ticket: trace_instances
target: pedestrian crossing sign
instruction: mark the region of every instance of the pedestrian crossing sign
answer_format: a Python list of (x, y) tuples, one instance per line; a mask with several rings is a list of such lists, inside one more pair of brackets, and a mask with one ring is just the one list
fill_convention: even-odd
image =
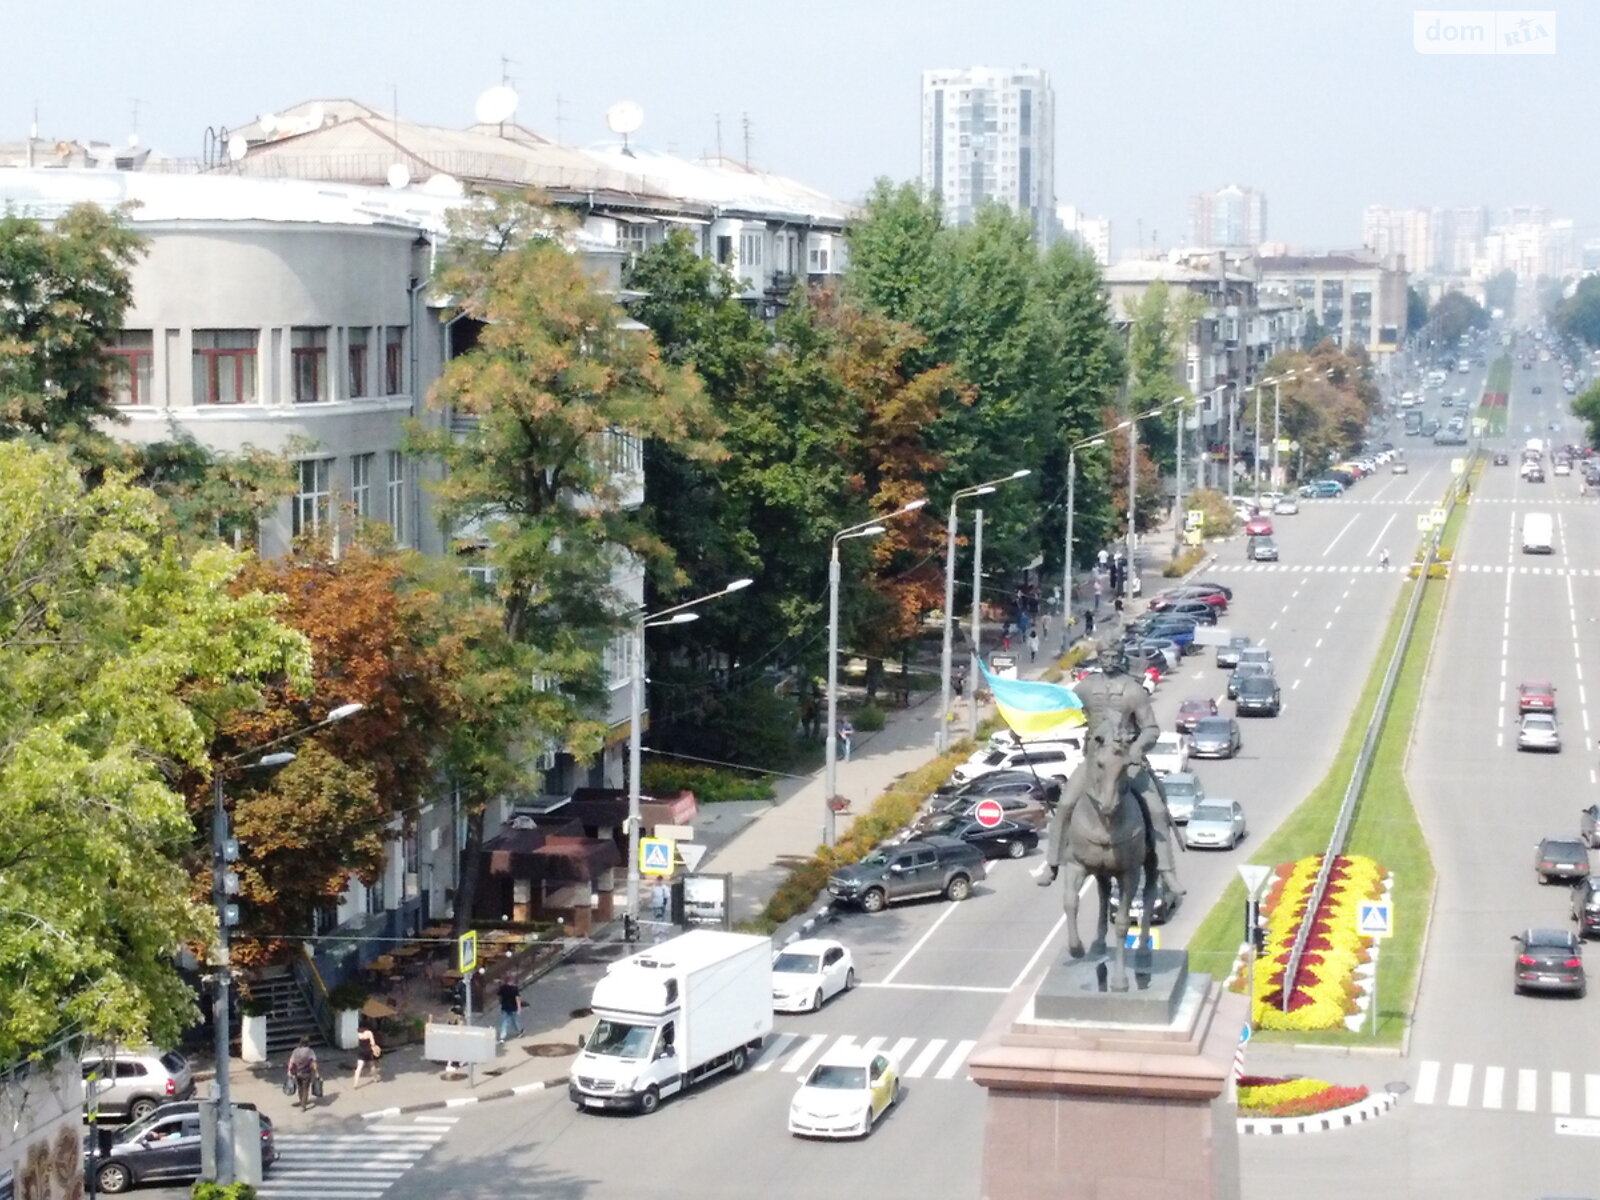
[(1388, 937), (1392, 932), (1392, 919), (1390, 902), (1385, 901), (1375, 901), (1360, 903), (1358, 911), (1358, 931), (1361, 936), (1380, 938)]
[[(1125, 936), (1125, 949), (1140, 949), (1140, 933), (1135, 929), (1131, 929)], [(1160, 929), (1152, 927), (1149, 931), (1150, 949), (1160, 949)]]
[(639, 840), (640, 872), (647, 875), (667, 876), (671, 874), (673, 869), (673, 858), (672, 843), (666, 839), (645, 837)]

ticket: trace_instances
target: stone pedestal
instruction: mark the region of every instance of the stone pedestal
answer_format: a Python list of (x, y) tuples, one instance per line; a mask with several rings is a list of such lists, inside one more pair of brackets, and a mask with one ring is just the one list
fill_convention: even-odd
[(1129, 951), (1130, 992), (1106, 991), (1103, 963), (1086, 960), (1056, 964), (1037, 988), (1009, 996), (968, 1061), (971, 1077), (988, 1091), (983, 1167), (983, 1200), (1231, 1200), (1239, 1195), (1236, 1105), (1229, 1088), (1233, 1058), (1247, 1013), (1245, 996), (1227, 993), (1207, 975), (1189, 975), (1186, 951), (1156, 951), (1137, 961)]

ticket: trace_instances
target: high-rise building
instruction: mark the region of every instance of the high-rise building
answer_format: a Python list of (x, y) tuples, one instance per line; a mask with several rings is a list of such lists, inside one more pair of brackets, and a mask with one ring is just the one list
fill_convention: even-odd
[(1076, 241), (1089, 251), (1101, 266), (1109, 266), (1111, 250), (1111, 223), (1109, 218), (1087, 216), (1074, 205), (1059, 205), (1056, 209), (1057, 229), (1060, 234)]
[(1231, 184), (1212, 192), (1204, 192), (1193, 195), (1190, 201), (1190, 243), (1196, 247), (1237, 248), (1253, 248), (1265, 239), (1267, 206), (1265, 195), (1252, 189)]
[(1362, 244), (1381, 258), (1403, 255), (1408, 271), (1427, 273), (1443, 269), (1445, 242), (1444, 231), (1448, 214), (1442, 209), (1394, 209), (1381, 205), (1370, 205), (1363, 211)]
[(1054, 231), (1054, 97), (1047, 73), (1040, 68), (976, 68), (924, 70), (922, 77), (922, 182), (927, 191), (940, 195), (948, 222), (967, 225), (982, 206), (994, 202), (1030, 217), (1040, 241), (1048, 241)]

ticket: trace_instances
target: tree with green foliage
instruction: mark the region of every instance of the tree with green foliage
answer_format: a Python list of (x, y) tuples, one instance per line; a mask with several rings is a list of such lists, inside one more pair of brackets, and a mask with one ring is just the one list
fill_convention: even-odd
[(1556, 310), (1555, 321), (1557, 330), (1563, 337), (1580, 341), (1592, 348), (1600, 347), (1600, 276), (1591, 275), (1580, 280), (1571, 296), (1562, 298)]
[(1431, 310), (1430, 319), (1434, 339), (1445, 346), (1452, 347), (1457, 345), (1461, 336), (1471, 330), (1487, 328), (1490, 319), (1486, 310), (1473, 299), (1461, 291), (1449, 291), (1444, 294)]
[(484, 806), (524, 770), (522, 763), (550, 744), (584, 759), (598, 752), (605, 733), (603, 649), (632, 618), (613, 580), (634, 563), (665, 560), (668, 551), (627, 496), (639, 479), (624, 467), (630, 448), (657, 439), (710, 461), (720, 457), (719, 426), (694, 372), (663, 360), (650, 333), (635, 329), (564, 244), (553, 212), (526, 197), (500, 195), (457, 215), (434, 282), (440, 294), (453, 298), (457, 314), (477, 323), (477, 345), (449, 362), (429, 398), (430, 407), (457, 415), (456, 428), (413, 428), (410, 447), (440, 464), (442, 477), (431, 485), (458, 547), (487, 569), (499, 614), (501, 636), (471, 644), (479, 685), (443, 754), (444, 764), (463, 793), (468, 826), (455, 914), (458, 928), (472, 919)]
[(1490, 310), (1499, 309), (1508, 314), (1513, 310), (1518, 279), (1516, 273), (1510, 269), (1504, 269), (1486, 280), (1484, 284), (1485, 307)]
[(1596, 383), (1575, 397), (1571, 405), (1572, 412), (1586, 422), (1586, 440), (1590, 446), (1600, 449), (1600, 383)]
[(938, 195), (909, 182), (896, 185), (886, 178), (878, 178), (867, 198), (862, 216), (846, 230), (850, 266), (845, 283), (848, 297), (863, 308), (883, 313), (908, 324), (930, 337), (943, 328), (942, 310), (949, 280), (949, 260), (941, 251), (946, 235)]
[(1426, 324), (1428, 319), (1428, 308), (1426, 298), (1418, 288), (1413, 285), (1407, 285), (1406, 335), (1414, 334)]
[(192, 996), (173, 966), (180, 946), (212, 941), (214, 920), (192, 897), (187, 866), (195, 835), (175, 780), (186, 772), (205, 772), (211, 735), (224, 714), (254, 703), (267, 680), (307, 680), (310, 662), (306, 639), (279, 623), (277, 599), (235, 587), (244, 558), (215, 544), (186, 557), (166, 529), (159, 499), (114, 472), (89, 489), (65, 450), (0, 442), (0, 621), (0, 667), (8, 682), (0, 716), (0, 1015), (0, 1063), (14, 1062), (70, 1030), (116, 1042), (172, 1044), (196, 1014)]

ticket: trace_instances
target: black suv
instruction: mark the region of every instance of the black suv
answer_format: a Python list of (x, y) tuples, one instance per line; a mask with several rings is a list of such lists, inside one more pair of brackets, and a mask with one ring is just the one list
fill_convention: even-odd
[(984, 858), (979, 850), (956, 838), (932, 835), (890, 847), (879, 847), (859, 862), (839, 869), (828, 879), (828, 892), (835, 903), (856, 904), (868, 912), (880, 912), (891, 902), (942, 895), (955, 902), (969, 897), (973, 882), (987, 878)]
[(1253, 675), (1239, 681), (1235, 688), (1236, 714), (1241, 715), (1253, 715), (1278, 716), (1281, 709), (1281, 692), (1275, 680), (1271, 675)]
[[(98, 1193), (119, 1194), (145, 1182), (186, 1182), (200, 1177), (202, 1166), (200, 1102), (192, 1100), (163, 1105), (142, 1120), (126, 1127), (112, 1139), (103, 1154), (97, 1154), (87, 1142), (84, 1158), (85, 1175), (94, 1174)], [(259, 1115), (263, 1170), (278, 1158), (272, 1121), (263, 1113)], [(254, 1110), (256, 1105), (236, 1102), (233, 1108)]]

